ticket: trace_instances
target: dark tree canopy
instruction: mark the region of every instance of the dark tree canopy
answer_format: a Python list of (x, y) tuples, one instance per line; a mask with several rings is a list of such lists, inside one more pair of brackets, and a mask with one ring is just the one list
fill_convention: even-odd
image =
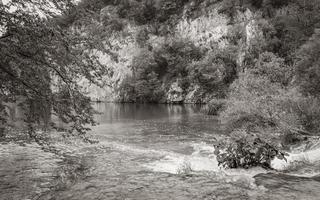
[[(75, 5), (71, 1), (59, 0), (50, 1), (16, 0), (4, 5), (0, 5), (0, 25), (1, 29), (0, 40), (0, 108), (2, 125), (6, 125), (6, 104), (12, 102), (22, 102), (20, 106), (26, 111), (26, 121), (31, 131), (39, 124), (43, 123), (48, 127), (50, 122), (45, 120), (44, 116), (56, 115), (64, 122), (70, 124), (69, 129), (70, 133), (75, 131), (83, 135), (86, 131), (85, 124), (94, 124), (93, 115), (93, 111), (90, 105), (90, 99), (85, 96), (83, 89), (78, 83), (81, 80), (86, 80), (91, 83), (101, 85), (101, 76), (106, 74), (105, 67), (101, 65), (93, 53), (92, 40), (88, 34), (84, 34), (75, 30), (72, 23), (67, 26), (61, 22), (61, 18), (70, 18), (71, 11), (75, 9)], [(47, 5), (52, 5), (51, 9)]]

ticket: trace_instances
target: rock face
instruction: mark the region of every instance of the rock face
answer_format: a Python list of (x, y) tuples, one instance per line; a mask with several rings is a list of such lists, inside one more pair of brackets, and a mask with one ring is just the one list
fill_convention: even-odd
[[(235, 30), (241, 30), (245, 35), (238, 45), (236, 54), (237, 65), (241, 67), (247, 51), (246, 47), (252, 43), (262, 32), (258, 30), (258, 24), (254, 20), (255, 16), (249, 9), (243, 12), (239, 11), (236, 17), (236, 24), (229, 24), (230, 19), (227, 15), (219, 13), (219, 0), (214, 3), (210, 3), (210, 7), (205, 5), (210, 1), (198, 5), (196, 11), (187, 10), (191, 5), (186, 5), (181, 15), (175, 17), (167, 24), (139, 24), (129, 19), (119, 17), (117, 6), (109, 6), (102, 8), (98, 14), (101, 22), (95, 22), (100, 26), (107, 26), (109, 22), (117, 20), (121, 23), (122, 30), (111, 33), (105, 40), (101, 42), (106, 51), (112, 52), (112, 56), (100, 50), (95, 51), (95, 55), (99, 57), (100, 62), (113, 72), (111, 77), (105, 77), (105, 81), (113, 87), (100, 88), (83, 83), (86, 91), (93, 101), (112, 101), (116, 99), (126, 99), (126, 97), (119, 98), (117, 88), (129, 78), (134, 77), (133, 69), (132, 67), (136, 57), (145, 51), (149, 51), (155, 54), (170, 40), (177, 41), (189, 41), (198, 48), (208, 50), (214, 52), (217, 48), (222, 49), (226, 49), (231, 45), (227, 39), (229, 34)], [(179, 77), (174, 77), (170, 76), (170, 80), (163, 83), (165, 96), (158, 102), (175, 103), (205, 103), (211, 100), (213, 95), (208, 93), (201, 85), (191, 84), (188, 88), (182, 87), (179, 83)], [(195, 17), (189, 17), (187, 12), (196, 12)], [(165, 74), (158, 78), (162, 80)], [(172, 28), (168, 25), (173, 23)]]
[(179, 22), (176, 27), (176, 36), (192, 41), (196, 46), (209, 48), (213, 48), (220, 39), (219, 45), (223, 46), (224, 44), (222, 40), (221, 42), (221, 38), (227, 34), (229, 27), (227, 24), (228, 22), (228, 18), (222, 15), (218, 15), (217, 7), (213, 7), (211, 11), (202, 10), (204, 14), (196, 18), (191, 20), (184, 16)]
[(183, 102), (188, 103), (201, 103), (198, 101), (201, 94), (200, 95), (201, 91), (199, 90), (201, 90), (200, 86), (196, 85), (190, 92), (188, 92), (185, 98), (185, 101)]
[(112, 101), (113, 101), (113, 96), (111, 92), (111, 89), (106, 87), (105, 88), (101, 88), (97, 86), (93, 85), (89, 86), (88, 86), (87, 90), (89, 94), (88, 96), (90, 97), (91, 101), (95, 102)]
[(165, 103), (170, 103), (175, 104), (179, 103), (194, 104), (200, 104), (207, 103), (212, 99), (214, 98), (214, 94), (208, 93), (205, 92), (199, 85), (191, 86), (188, 90), (184, 90), (180, 87), (178, 82), (174, 82), (167, 93)]
[(191, 104), (205, 104), (209, 102), (211, 100), (215, 98), (215, 94), (210, 92), (205, 91), (203, 88), (198, 85), (196, 85), (194, 86), (189, 88), (189, 89), (185, 97), (184, 102), (184, 103)]
[(111, 92), (112, 90), (111, 88), (107, 86), (103, 87), (100, 87), (96, 85), (88, 83), (89, 82), (84, 79), (79, 81), (81, 84), (83, 88), (82, 88), (84, 93), (94, 102), (111, 101), (113, 100)]
[(167, 97), (166, 102), (169, 103), (183, 103), (185, 96), (184, 98), (184, 93), (183, 89), (179, 86), (177, 82), (176, 82), (172, 84), (167, 94)]

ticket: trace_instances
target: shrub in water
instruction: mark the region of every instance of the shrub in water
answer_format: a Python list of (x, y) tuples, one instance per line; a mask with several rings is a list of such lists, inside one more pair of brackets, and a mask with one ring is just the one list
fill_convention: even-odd
[(259, 166), (265, 168), (271, 168), (271, 161), (276, 157), (280, 159), (285, 159), (286, 154), (282, 152), (276, 147), (267, 142), (264, 141), (258, 137), (248, 136), (250, 137), (242, 137), (239, 139), (227, 142), (227, 144), (217, 146), (215, 154), (217, 155), (217, 159), (220, 166), (227, 168), (244, 168), (257, 167)]

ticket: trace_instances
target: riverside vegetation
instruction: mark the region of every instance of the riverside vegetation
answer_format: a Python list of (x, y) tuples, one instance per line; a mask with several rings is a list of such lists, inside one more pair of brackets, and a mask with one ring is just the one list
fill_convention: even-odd
[[(320, 125), (320, 2), (316, 0), (181, 0), (174, 1), (164, 0), (99, 0), (93, 1), (83, 0), (78, 4), (73, 6), (72, 2), (54, 1), (56, 8), (60, 8), (62, 15), (49, 16), (50, 11), (42, 9), (48, 16), (44, 18), (22, 10), (26, 1), (14, 1), (17, 7), (23, 7), (12, 12), (9, 5), (2, 6), (0, 12), (1, 18), (0, 27), (5, 27), (4, 34), (0, 37), (1, 107), (2, 116), (6, 115), (6, 106), (23, 98), (22, 106), (27, 110), (28, 127), (31, 135), (39, 124), (50, 125), (43, 113), (56, 115), (66, 123), (71, 123), (69, 134), (77, 132), (84, 137), (86, 129), (84, 125), (89, 123), (94, 124), (93, 113), (88, 96), (104, 100), (107, 95), (105, 88), (110, 87), (112, 91), (109, 95), (113, 101), (143, 103), (208, 103), (202, 110), (208, 114), (217, 115), (226, 128), (229, 138), (216, 145), (220, 165), (231, 168), (260, 166), (270, 168), (270, 161), (275, 157), (286, 159), (282, 149), (295, 142), (305, 140), (319, 133)], [(8, 125), (5, 117), (1, 118), (4, 128)], [(92, 89), (91, 84), (99, 85), (102, 89)], [(37, 6), (45, 6), (44, 1)]]

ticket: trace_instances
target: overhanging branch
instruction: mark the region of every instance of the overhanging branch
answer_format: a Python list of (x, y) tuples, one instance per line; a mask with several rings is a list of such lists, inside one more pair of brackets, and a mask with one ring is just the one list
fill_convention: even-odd
[(12, 36), (14, 34), (10, 34), (8, 33), (0, 37), (0, 40), (7, 38)]

